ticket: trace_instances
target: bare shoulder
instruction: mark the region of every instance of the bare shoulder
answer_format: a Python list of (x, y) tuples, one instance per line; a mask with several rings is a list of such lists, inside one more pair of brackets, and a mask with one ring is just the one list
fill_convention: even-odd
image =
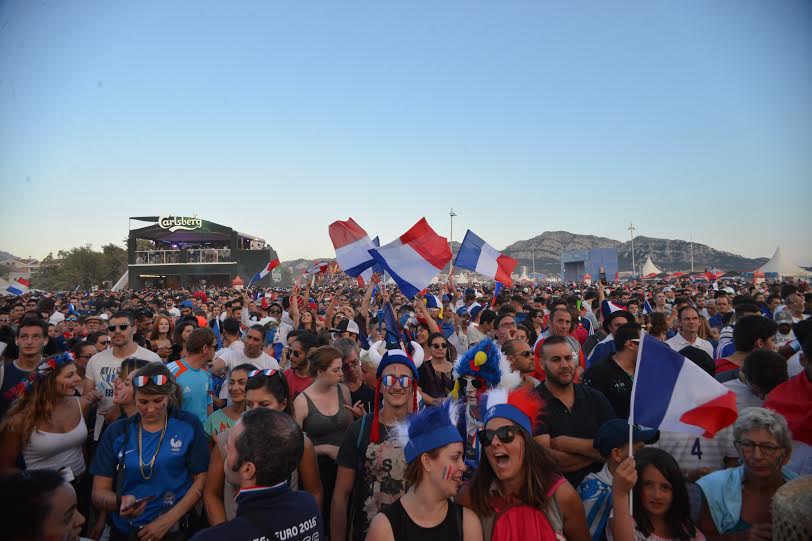
[(366, 540), (371, 541), (389, 541), (394, 539), (392, 528), (390, 522), (384, 513), (378, 513), (373, 519), (367, 533)]

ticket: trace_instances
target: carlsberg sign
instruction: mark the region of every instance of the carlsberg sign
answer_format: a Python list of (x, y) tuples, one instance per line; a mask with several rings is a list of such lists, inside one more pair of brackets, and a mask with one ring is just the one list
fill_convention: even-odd
[(169, 217), (160, 217), (158, 223), (161, 228), (174, 232), (180, 230), (187, 230), (189, 231), (199, 229), (201, 228), (203, 223), (202, 219), (195, 217), (167, 216)]

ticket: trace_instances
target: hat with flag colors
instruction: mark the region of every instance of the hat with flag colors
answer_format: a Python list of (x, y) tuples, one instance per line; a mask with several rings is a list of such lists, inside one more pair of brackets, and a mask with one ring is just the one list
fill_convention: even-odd
[(456, 402), (449, 400), (439, 407), (427, 407), (422, 410), (411, 415), (403, 422), (396, 425), (395, 430), (396, 437), (403, 447), (407, 464), (411, 463), (422, 454), (445, 446), (454, 443), (462, 443), (463, 439), (456, 427), (457, 420), (460, 414), (460, 406)]
[(438, 274), (451, 259), (452, 255), (446, 238), (442, 237), (435, 232), (424, 217), (409, 230), (394, 241), (378, 248), (369, 249), (369, 254), (392, 276), (401, 292), (409, 298), (413, 298), (430, 284), (432, 279)]
[(476, 272), (508, 286), (512, 285), (511, 274), (517, 264), (517, 260), (503, 254), (494, 248), (470, 230), (468, 230), (458, 251), (454, 264), (455, 266)]
[(537, 424), (544, 406), (543, 399), (531, 388), (522, 388), (517, 390), (497, 389), (492, 390), (485, 394), (485, 405), (483, 417), (483, 425), (487, 425), (489, 421), (495, 418), (503, 418), (512, 421), (532, 435), (533, 429)]
[(732, 424), (737, 417), (736, 395), (694, 363), (644, 331), (641, 336), (632, 390), (629, 423), (662, 430), (687, 433), (699, 436), (712, 437), (720, 430)]

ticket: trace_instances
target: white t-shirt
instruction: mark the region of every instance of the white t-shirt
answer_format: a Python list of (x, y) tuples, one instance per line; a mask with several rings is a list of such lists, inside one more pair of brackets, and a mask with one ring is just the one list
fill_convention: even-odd
[(671, 454), (677, 462), (683, 472), (694, 470), (705, 467), (717, 470), (725, 468), (724, 459), (738, 457), (737, 451), (733, 443), (732, 426), (720, 431), (712, 438), (698, 437), (690, 434), (661, 431), (659, 440), (650, 446), (659, 448)]
[(739, 412), (748, 407), (762, 407), (763, 400), (754, 394), (750, 388), (743, 382), (737, 378), (723, 383), (726, 387), (735, 393), (737, 408)]
[[(215, 355), (215, 359), (219, 359), (223, 360), (229, 373), (235, 367), (246, 363), (251, 364), (262, 370), (268, 369), (281, 370), (278, 362), (272, 357), (263, 351), (258, 358), (250, 358), (245, 355), (243, 350), (225, 348), (218, 351)], [(229, 399), (227, 385), (223, 385), (220, 392), (219, 398), (224, 399)]]
[(87, 365), (85, 377), (94, 382), (97, 390), (102, 394), (102, 398), (98, 406), (99, 410), (103, 410), (113, 405), (113, 383), (119, 372), (122, 361), (128, 358), (136, 358), (145, 360), (151, 362), (162, 362), (161, 358), (155, 353), (142, 347), (138, 346), (135, 352), (127, 357), (119, 358), (114, 356), (112, 346), (92, 356)]
[(678, 333), (673, 337), (665, 341), (673, 350), (678, 352), (686, 347), (691, 346), (695, 347), (704, 351), (713, 359), (714, 355), (712, 344), (708, 341), (701, 338), (697, 337), (695, 342), (693, 344), (689, 342), (679, 333)]

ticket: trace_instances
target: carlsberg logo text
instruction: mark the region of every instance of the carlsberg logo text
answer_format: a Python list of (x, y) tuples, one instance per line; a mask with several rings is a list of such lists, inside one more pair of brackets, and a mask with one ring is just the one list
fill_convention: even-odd
[(167, 217), (159, 217), (159, 226), (164, 229), (174, 232), (178, 230), (194, 230), (202, 227), (202, 221), (200, 218), (192, 217), (180, 217), (171, 216)]

